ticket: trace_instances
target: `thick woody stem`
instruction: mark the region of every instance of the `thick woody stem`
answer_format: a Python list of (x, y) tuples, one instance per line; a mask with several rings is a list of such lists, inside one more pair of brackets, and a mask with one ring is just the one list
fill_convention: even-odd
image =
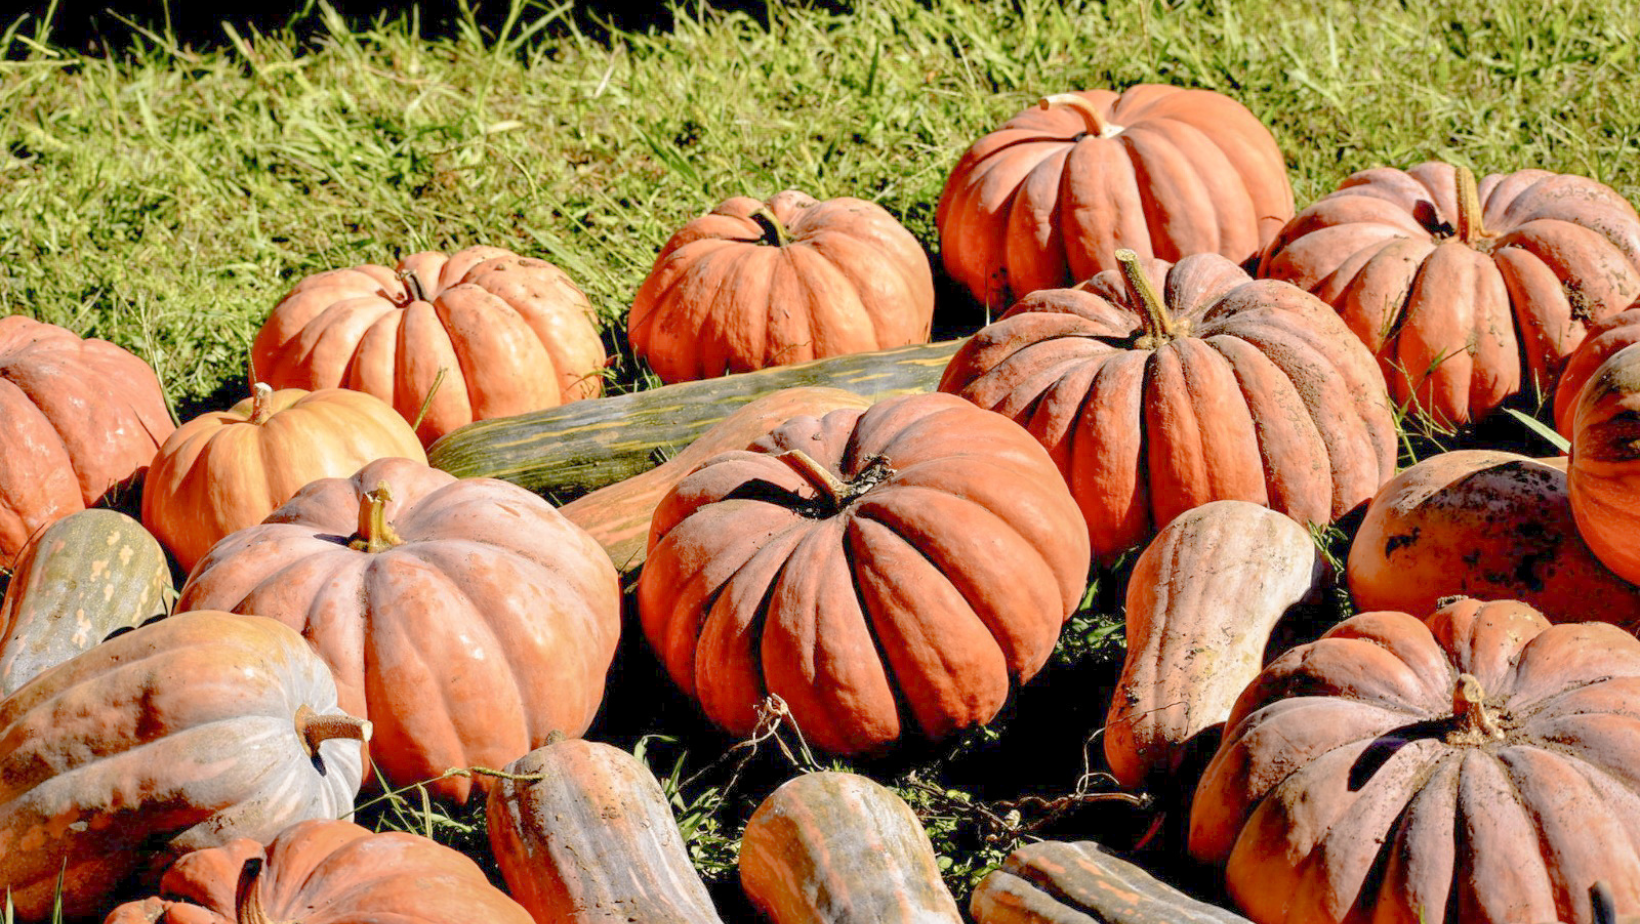
[(1038, 107), (1044, 110), (1060, 107), (1073, 108), (1083, 119), (1087, 127), (1088, 134), (1103, 138), (1108, 129), (1108, 124), (1095, 104), (1079, 94), (1073, 93), (1066, 93), (1045, 97), (1039, 100)]
[(271, 386), (263, 382), (258, 382), (253, 385), (253, 404), (249, 422), (255, 424), (260, 424), (271, 414), (269, 407), (274, 390)]
[(405, 285), (408, 295), (405, 305), (420, 301), (429, 301), (427, 294), (419, 278), (413, 270), (402, 270), (396, 274), (398, 279)]
[(294, 718), (295, 729), (310, 757), (318, 757), (320, 745), (327, 741), (341, 739), (368, 742), (372, 736), (373, 726), (369, 721), (345, 714), (319, 714), (309, 706), (304, 704), (297, 709)]
[(1473, 173), (1466, 167), (1460, 165), (1455, 167), (1455, 175), (1458, 211), (1456, 232), (1459, 238), (1464, 244), (1474, 244), (1477, 239), (1485, 236), (1483, 225), (1483, 215), (1478, 194), (1478, 187)]
[(1174, 339), (1178, 334), (1176, 326), (1166, 309), (1162, 298), (1145, 272), (1135, 251), (1123, 248), (1116, 251), (1114, 255), (1120, 266), (1120, 270), (1128, 289), (1130, 299), (1140, 308), (1145, 332), (1154, 347)]
[(403, 541), (386, 519), (386, 508), (393, 498), (389, 485), (383, 480), (374, 490), (367, 492), (361, 500), (358, 518), (358, 530), (348, 547), (361, 551), (375, 553), (384, 551), (400, 545)]
[(848, 501), (850, 492), (848, 486), (810, 456), (800, 450), (790, 450), (779, 454), (776, 458), (790, 467), (807, 481), (829, 500), (833, 507), (840, 508)]
[(769, 208), (761, 207), (751, 213), (748, 217), (762, 229), (764, 233), (762, 243), (773, 246), (779, 246), (783, 247), (791, 243), (791, 238), (788, 231)]
[(260, 876), (264, 866), (264, 858), (252, 857), (246, 860), (242, 868), (236, 888), (235, 901), (235, 918), (238, 924), (272, 924), (260, 904), (259, 884)]
[(1504, 738), (1504, 734), (1495, 717), (1484, 703), (1485, 694), (1478, 679), (1472, 674), (1465, 673), (1458, 676), (1453, 693), (1453, 718), (1456, 735), (1484, 740), (1488, 739), (1495, 740)]

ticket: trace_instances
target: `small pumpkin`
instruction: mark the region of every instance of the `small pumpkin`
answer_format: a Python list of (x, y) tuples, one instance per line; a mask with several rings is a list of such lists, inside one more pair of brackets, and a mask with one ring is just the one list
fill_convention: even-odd
[(606, 744), (566, 739), (553, 741), (512, 762), (488, 797), (487, 816), (491, 847), (510, 891), (540, 924), (722, 924), (694, 867), (668, 801), (654, 775), (632, 755)]
[(1042, 841), (1014, 850), (999, 869), (987, 875), (970, 898), (969, 911), (977, 924), (1236, 924), (1250, 924), (1245, 919), (1229, 911), (1192, 898), (1151, 876), (1142, 868), (1108, 853), (1101, 845), (1091, 841), (1074, 842)]
[(893, 792), (866, 777), (844, 772), (828, 771), (805, 774), (785, 783), (762, 802), (748, 822), (740, 846), (739, 873), (742, 886), (753, 905), (775, 924), (958, 924), (961, 920), (955, 901), (942, 880), (932, 845), (912, 809)]
[(707, 215), (687, 223), (668, 240), (634, 299), (626, 326), (632, 348), (667, 384), (695, 380), (928, 341), (934, 304), (932, 273), (920, 244), (899, 222), (877, 204), (849, 197), (820, 201), (790, 188), (763, 202), (745, 196), (728, 199)]
[(592, 308), (585, 294), (554, 264), (495, 247), (479, 246), (448, 254), (429, 250), (404, 257), (394, 269), (372, 263), (304, 277), (274, 308), (251, 347), (251, 383), (310, 390), (341, 387), (369, 393), (395, 408), (408, 422), (420, 420), (416, 432), (424, 445), (469, 422), (533, 411), (600, 395), (606, 357)]
[(382, 457), (405, 457), (425, 462), (425, 454), (409, 425), (383, 401), (361, 392), (334, 388), (311, 392), (298, 389), (278, 390), (259, 382), (252, 396), (224, 412), (208, 412), (193, 419), (173, 433), (156, 456), (143, 491), (142, 521), (186, 569), (191, 569), (212, 545), (231, 533), (257, 524), (312, 480), (349, 475), (365, 463)]
[(966, 150), (948, 177), (935, 214), (946, 272), (984, 305), (1002, 308), (1038, 290), (1069, 286), (1117, 266), (1116, 251), (1125, 249), (1173, 263), (1192, 253), (1215, 253), (1241, 264), (1256, 256), (1293, 214), (1293, 196), (1283, 156), (1271, 133), (1241, 102), (1209, 90), (1142, 84), (1123, 91), (1095, 90), (1054, 95), (1017, 114)]
[(8, 568), (32, 535), (53, 521), (98, 503), (112, 488), (140, 477), (174, 428), (157, 376), (142, 360), (114, 344), (98, 339), (83, 339), (63, 328), (14, 315), (0, 318), (0, 568)]
[(183, 856), (166, 871), (159, 885), (160, 895), (118, 906), (103, 924), (268, 924), (291, 921), (307, 924), (338, 924), (349, 921), (389, 921), (400, 924), (531, 924), (527, 912), (490, 883), (478, 865), (465, 855), (421, 836), (395, 831), (376, 833), (346, 821), (318, 819), (292, 824), (266, 845), (246, 837)]

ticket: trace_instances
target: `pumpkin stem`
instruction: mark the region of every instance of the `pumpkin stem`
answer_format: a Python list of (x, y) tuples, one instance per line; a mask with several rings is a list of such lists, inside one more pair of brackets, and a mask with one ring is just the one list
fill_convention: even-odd
[(369, 721), (342, 713), (321, 715), (304, 703), (296, 711), (294, 721), (296, 731), (310, 757), (318, 757), (320, 745), (326, 741), (341, 739), (367, 742), (372, 738), (373, 726)]
[(405, 269), (396, 273), (396, 278), (406, 287), (408, 295), (407, 300), (399, 307), (403, 307), (418, 301), (430, 301), (424, 287), (416, 274), (413, 270)]
[(264, 866), (264, 858), (252, 857), (247, 859), (242, 867), (236, 888), (235, 899), (235, 919), (238, 924), (272, 924), (261, 906), (259, 891), (259, 879)]
[(1164, 301), (1145, 272), (1138, 256), (1133, 250), (1124, 248), (1116, 251), (1115, 256), (1128, 289), (1129, 297), (1140, 309), (1147, 343), (1142, 348), (1152, 349), (1170, 341), (1179, 335), (1178, 327), (1167, 311)]
[(1504, 738), (1504, 733), (1496, 718), (1484, 703), (1485, 693), (1479, 681), (1473, 674), (1463, 673), (1457, 679), (1453, 694), (1454, 730), (1447, 740), (1454, 743), (1480, 743)]
[(355, 550), (373, 553), (385, 551), (403, 543), (402, 539), (387, 521), (385, 511), (387, 505), (393, 498), (388, 482), (381, 481), (374, 490), (367, 492), (361, 500), (358, 519), (358, 531), (348, 546)]
[(271, 386), (263, 382), (256, 382), (253, 386), (253, 404), (249, 422), (253, 424), (260, 424), (270, 416), (269, 406), (274, 390)]
[(766, 245), (783, 247), (791, 244), (791, 238), (788, 231), (769, 208), (765, 206), (758, 208), (747, 217), (763, 230), (764, 235), (761, 242)]
[(1483, 214), (1478, 195), (1478, 188), (1474, 175), (1469, 168), (1460, 165), (1455, 167), (1455, 178), (1458, 210), (1456, 231), (1459, 238), (1463, 243), (1472, 245), (1486, 234), (1483, 225)]
[(839, 509), (850, 499), (849, 487), (809, 455), (800, 450), (789, 450), (778, 455), (777, 459), (790, 467), (807, 481), (829, 500), (832, 506)]
[(1067, 107), (1075, 110), (1083, 119), (1087, 127), (1087, 133), (1097, 137), (1105, 137), (1111, 126), (1100, 113), (1098, 107), (1082, 95), (1075, 93), (1065, 93), (1044, 97), (1037, 102), (1040, 109), (1047, 110), (1057, 107)]

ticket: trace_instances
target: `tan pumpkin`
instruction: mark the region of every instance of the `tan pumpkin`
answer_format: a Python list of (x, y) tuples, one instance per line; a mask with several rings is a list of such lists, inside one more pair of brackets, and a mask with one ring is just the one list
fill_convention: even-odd
[(689, 222), (668, 240), (636, 296), (626, 323), (631, 347), (665, 383), (677, 383), (928, 341), (934, 304), (932, 273), (919, 242), (885, 210), (873, 203), (849, 197), (818, 201), (796, 190), (786, 190), (763, 202), (743, 196), (728, 199), (707, 215)]
[(395, 269), (369, 264), (304, 277), (274, 308), (251, 347), (251, 382), (308, 390), (342, 387), (375, 395), (413, 423), (426, 407), (416, 432), (424, 445), (472, 421), (514, 415), (600, 395), (606, 358), (593, 310), (584, 293), (553, 263), (482, 245), (450, 254), (430, 251), (404, 256)]
[(1245, 919), (1229, 911), (1192, 898), (1151, 876), (1141, 867), (1111, 855), (1095, 842), (1041, 841), (1013, 851), (1000, 868), (990, 873), (974, 892), (968, 908), (977, 924), (1156, 924), (1250, 924)]

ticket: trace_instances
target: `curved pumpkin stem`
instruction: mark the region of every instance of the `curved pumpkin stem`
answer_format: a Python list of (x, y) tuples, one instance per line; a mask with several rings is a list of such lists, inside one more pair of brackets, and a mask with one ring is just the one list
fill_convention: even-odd
[(1088, 134), (1104, 138), (1110, 127), (1096, 105), (1078, 93), (1065, 93), (1044, 97), (1038, 101), (1038, 107), (1043, 110), (1061, 107), (1074, 109), (1083, 119), (1087, 127)]
[(1135, 251), (1124, 248), (1116, 251), (1114, 256), (1120, 265), (1120, 270), (1128, 290), (1130, 300), (1136, 304), (1141, 313), (1146, 342), (1141, 348), (1153, 349), (1174, 339), (1180, 334), (1178, 327), (1167, 311), (1164, 301), (1145, 272)]
[(789, 450), (779, 454), (776, 458), (791, 468), (808, 482), (828, 500), (834, 508), (841, 508), (850, 498), (849, 486), (836, 477), (825, 467), (801, 450)]
[(247, 421), (253, 424), (262, 424), (271, 414), (269, 408), (274, 390), (271, 386), (263, 382), (256, 382), (253, 386), (253, 404), (251, 414)]
[(342, 713), (321, 715), (304, 703), (296, 711), (294, 718), (295, 729), (310, 757), (317, 757), (321, 743), (332, 740), (348, 740), (367, 742), (371, 739), (373, 731), (372, 722)]
[(1463, 673), (1457, 678), (1453, 695), (1453, 731), (1448, 737), (1448, 742), (1481, 744), (1487, 741), (1503, 739), (1505, 735), (1496, 718), (1484, 704), (1485, 693), (1479, 681), (1473, 674)]
[(407, 288), (408, 300), (399, 307), (403, 307), (418, 301), (430, 301), (426, 291), (419, 278), (413, 270), (406, 269), (396, 273), (396, 278)]
[(385, 511), (387, 505), (393, 498), (388, 482), (381, 481), (375, 490), (367, 492), (361, 500), (358, 518), (358, 532), (349, 544), (352, 549), (373, 553), (381, 552), (403, 543), (402, 539), (387, 521)]
[(765, 234), (761, 242), (767, 245), (784, 247), (790, 244), (792, 239), (789, 232), (768, 207), (764, 206), (752, 212), (748, 218), (759, 226)]
[(1458, 210), (1456, 232), (1462, 243), (1473, 245), (1479, 238), (1486, 236), (1483, 224), (1483, 214), (1479, 199), (1477, 183), (1471, 169), (1460, 165), (1455, 167), (1455, 180)]
[(263, 858), (251, 857), (246, 860), (241, 870), (235, 892), (235, 919), (238, 924), (273, 924), (267, 916), (261, 905), (259, 890), (259, 883), (264, 864)]

